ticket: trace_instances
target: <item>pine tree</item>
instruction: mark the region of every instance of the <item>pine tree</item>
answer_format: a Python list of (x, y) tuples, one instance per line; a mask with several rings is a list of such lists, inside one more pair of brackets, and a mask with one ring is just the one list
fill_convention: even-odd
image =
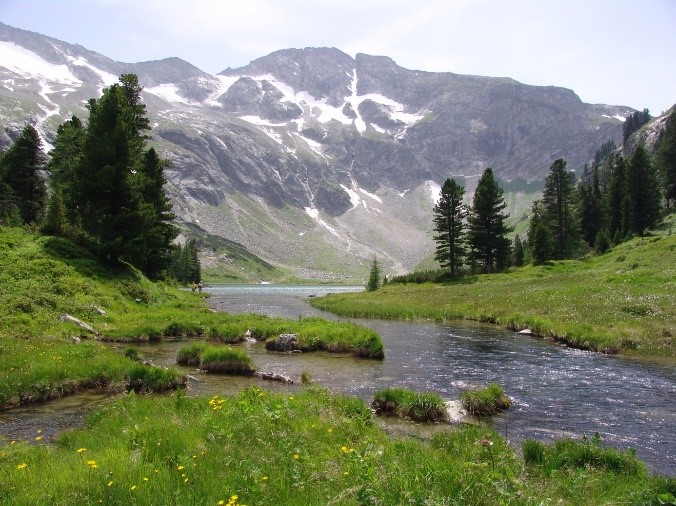
[(661, 167), (663, 192), (666, 204), (668, 210), (672, 201), (676, 201), (676, 110), (669, 116), (665, 132), (659, 150), (659, 158)]
[(380, 269), (379, 264), (376, 257), (374, 259), (371, 268), (369, 278), (367, 284), (367, 291), (374, 291), (380, 288)]
[(651, 117), (649, 110), (647, 108), (642, 111), (637, 111), (630, 115), (625, 121), (623, 125), (623, 144), (626, 145), (627, 141), (631, 134), (638, 130), (644, 125), (650, 121)]
[(434, 230), (437, 234), (433, 237), (437, 244), (435, 258), (442, 268), (447, 268), (451, 276), (456, 276), (465, 256), (464, 237), (464, 220), (467, 213), (462, 201), (464, 194), (464, 188), (460, 186), (452, 179), (448, 178), (443, 184), (439, 201), (434, 207)]
[(50, 159), (46, 166), (46, 170), (52, 175), (50, 181), (52, 188), (59, 185), (68, 219), (74, 223), (76, 219), (78, 208), (81, 204), (77, 197), (77, 168), (81, 158), (85, 130), (81, 121), (77, 116), (73, 117), (59, 126), (57, 130), (57, 134), (53, 144), (53, 148), (49, 153)]
[(591, 183), (583, 181), (578, 185), (578, 196), (580, 212), (580, 222), (582, 235), (584, 239), (590, 246), (594, 245), (595, 239), (598, 232), (601, 229), (603, 220), (602, 197), (599, 184), (598, 169), (594, 168), (592, 171), (592, 179)]
[(66, 211), (64, 206), (62, 194), (60, 185), (56, 185), (52, 190), (52, 194), (49, 200), (45, 222), (41, 232), (47, 235), (64, 236), (68, 228), (66, 215)]
[(544, 210), (544, 220), (554, 238), (554, 254), (556, 259), (570, 258), (577, 245), (579, 227), (575, 213), (575, 201), (574, 197), (575, 181), (573, 173), (568, 171), (565, 160), (558, 159), (550, 166), (550, 172), (545, 181), (542, 203)]
[(43, 217), (45, 209), (47, 195), (45, 182), (40, 172), (44, 167), (45, 157), (41, 150), (42, 142), (37, 132), (33, 126), (27, 125), (17, 139), (4, 155), (0, 163), (0, 178), (11, 190), (12, 205), (17, 207), (23, 222), (27, 224), (39, 222)]
[(142, 166), (131, 177), (136, 193), (140, 197), (139, 212), (143, 232), (134, 238), (126, 256), (129, 261), (138, 267), (148, 276), (152, 278), (157, 278), (168, 268), (171, 258), (172, 241), (177, 236), (177, 230), (173, 223), (175, 216), (171, 211), (172, 207), (169, 199), (164, 192), (163, 187), (166, 182), (163, 171), (166, 162), (160, 159), (154, 149), (150, 149), (144, 153)]
[(485, 272), (491, 273), (496, 269), (503, 269), (506, 265), (510, 250), (510, 241), (505, 237), (509, 230), (505, 223), (507, 215), (503, 214), (506, 205), (503, 199), (503, 191), (498, 185), (491, 168), (487, 168), (480, 179), (475, 192), (471, 209), (468, 218), (468, 241), (470, 249), (469, 258), (481, 266)]
[(542, 264), (552, 259), (554, 252), (554, 243), (549, 228), (545, 222), (544, 214), (545, 212), (540, 201), (535, 201), (532, 206), (528, 235), (528, 242), (532, 260), (534, 264)]
[(624, 158), (620, 157), (613, 157), (608, 165), (610, 174), (608, 186), (604, 196), (604, 221), (610, 237), (613, 238), (613, 242), (617, 244), (616, 238), (623, 238), (627, 232), (625, 225), (625, 198), (627, 190), (627, 167)]
[(516, 234), (513, 243), (512, 251), (513, 265), (519, 267), (524, 265), (525, 257), (524, 245), (520, 238), (519, 234)]
[(653, 227), (660, 219), (660, 190), (656, 173), (647, 151), (643, 145), (639, 145), (634, 153), (630, 162), (627, 174), (627, 196), (631, 214), (629, 218), (631, 231), (642, 236), (647, 229)]

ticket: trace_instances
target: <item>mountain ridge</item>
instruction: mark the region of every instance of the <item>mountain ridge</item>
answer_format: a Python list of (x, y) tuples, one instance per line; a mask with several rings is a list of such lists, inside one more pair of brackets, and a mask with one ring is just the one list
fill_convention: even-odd
[[(96, 96), (125, 72), (138, 75), (153, 130), (153, 144), (173, 165), (166, 171), (169, 191), (179, 220), (247, 247), (268, 262), (312, 278), (356, 281), (361, 277), (375, 255), (394, 273), (409, 270), (432, 252), (431, 212), (439, 185), (449, 176), (462, 174), (469, 191), (484, 168), (492, 166), (501, 179), (541, 180), (554, 159), (564, 157), (574, 169), (584, 165), (604, 141), (622, 139), (622, 119), (634, 110), (628, 107), (584, 104), (571, 89), (525, 85), (507, 77), (496, 78), (404, 69), (388, 57), (357, 53), (354, 58), (335, 48), (280, 49), (238, 68), (212, 75), (177, 57), (138, 63), (119, 63), (80, 46), (0, 24), (0, 148), (5, 148), (27, 121), (36, 124), (48, 147), (59, 124), (74, 114), (86, 119), (85, 101)], [(17, 58), (18, 48), (31, 58)], [(26, 68), (29, 60), (42, 69)]]

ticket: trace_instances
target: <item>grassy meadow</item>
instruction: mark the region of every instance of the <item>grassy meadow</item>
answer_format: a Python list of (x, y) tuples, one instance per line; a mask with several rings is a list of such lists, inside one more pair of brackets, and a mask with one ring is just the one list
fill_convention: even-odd
[[(487, 424), (447, 426), (430, 440), (391, 437), (364, 401), (310, 385), (282, 395), (251, 387), (234, 396), (191, 397), (180, 388), (184, 379), (174, 370), (144, 365), (133, 346), (124, 352), (107, 346), (102, 340), (134, 343), (174, 336), (193, 338), (177, 355), (177, 361), (202, 365), (212, 363), (217, 373), (233, 362), (251, 364), (236, 344), (247, 334), (262, 341), (283, 333), (296, 333), (303, 349), (347, 352), (364, 357), (381, 358), (383, 349), (379, 336), (360, 326), (310, 318), (293, 321), (252, 315), (229, 315), (208, 310), (201, 294), (149, 281), (132, 268), (106, 269), (67, 240), (35, 236), (20, 229), (0, 228), (0, 409), (41, 401), (87, 389), (100, 389), (120, 395), (89, 413), (85, 427), (61, 433), (54, 443), (44, 441), (39, 428), (30, 440), (14, 441), (0, 435), (0, 504), (25, 505), (137, 504), (142, 505), (261, 505), (526, 504), (676, 504), (676, 479), (651, 475), (633, 453), (604, 448), (599, 441), (559, 441), (548, 445), (529, 440), (516, 450)], [(396, 402), (399, 415), (435, 420), (441, 401), (434, 393), (384, 392), (382, 398)], [(90, 325), (95, 333), (59, 317), (67, 313)], [(659, 297), (649, 302), (662, 309)]]
[(273, 394), (252, 387), (233, 397), (187, 398), (180, 393), (159, 397), (127, 395), (90, 415), (87, 427), (62, 434), (57, 444), (0, 443), (0, 503), (70, 505), (92, 504), (193, 505), (354, 505), (449, 504), (467, 505), (512, 504), (536, 505), (543, 504), (663, 504), (676, 500), (676, 480), (647, 475), (644, 465), (631, 454), (605, 449), (595, 442), (570, 441), (554, 446), (528, 442), (525, 460), (488, 426), (466, 425), (445, 430), (429, 440), (391, 438), (377, 423), (369, 407), (360, 399), (332, 394), (322, 389), (311, 387), (294, 394)]
[(664, 234), (634, 239), (617, 246), (604, 255), (577, 260), (555, 261), (545, 265), (516, 268), (504, 273), (470, 276), (445, 284), (389, 284), (376, 291), (345, 294), (332, 294), (309, 301), (315, 307), (345, 316), (399, 319), (429, 319), (439, 321), (467, 319), (494, 323), (514, 330), (531, 329), (535, 335), (555, 339), (574, 347), (604, 352), (676, 357), (676, 235)]
[[(152, 283), (132, 268), (126, 267), (115, 270), (102, 266), (83, 250), (61, 238), (39, 237), (17, 228), (0, 228), (0, 349), (3, 359), (0, 363), (0, 408), (46, 400), (87, 388), (97, 388), (115, 392), (127, 389), (143, 390), (170, 389), (180, 385), (181, 379), (175, 371), (148, 368), (106, 347), (100, 341), (137, 343), (158, 340), (165, 336), (192, 338), (232, 344), (242, 341), (247, 333), (260, 340), (276, 337), (281, 333), (296, 333), (304, 350), (340, 351), (367, 358), (383, 358), (382, 342), (376, 333), (361, 326), (316, 319), (290, 320), (253, 315), (229, 315), (207, 309), (201, 294), (184, 291), (163, 283)], [(91, 326), (96, 334), (59, 317), (68, 314)]]

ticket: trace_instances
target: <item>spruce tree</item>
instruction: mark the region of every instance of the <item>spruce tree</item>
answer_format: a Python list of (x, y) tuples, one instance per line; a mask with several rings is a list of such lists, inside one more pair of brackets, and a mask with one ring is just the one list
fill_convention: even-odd
[(578, 187), (578, 197), (580, 213), (580, 223), (582, 235), (584, 239), (590, 246), (594, 245), (596, 236), (602, 225), (603, 220), (602, 197), (599, 184), (598, 169), (595, 167), (592, 171), (592, 182), (581, 181)]
[(615, 244), (625, 236), (627, 232), (625, 214), (625, 198), (627, 190), (627, 167), (626, 162), (623, 157), (612, 157), (608, 164), (610, 175), (610, 179), (604, 197), (604, 222), (610, 236)]
[[(13, 144), (5, 153), (0, 162), (0, 180), (11, 189), (12, 206), (17, 208), (23, 222), (27, 224), (39, 222), (43, 218), (45, 209), (47, 193), (44, 179), (40, 172), (44, 169), (45, 157), (41, 150), (42, 142), (37, 132), (33, 126), (27, 125)], [(5, 199), (11, 194), (5, 190)]]
[(510, 250), (510, 242), (505, 235), (511, 230), (504, 224), (508, 215), (503, 214), (506, 205), (503, 199), (503, 191), (498, 185), (491, 168), (486, 168), (476, 188), (471, 209), (468, 218), (468, 243), (470, 248), (469, 259), (481, 266), (484, 271), (490, 273), (497, 269), (503, 269), (506, 265)]
[(519, 234), (516, 234), (513, 243), (512, 251), (513, 265), (517, 267), (523, 266), (525, 259), (525, 252), (523, 243), (520, 238)]
[(642, 236), (646, 230), (652, 227), (660, 220), (660, 189), (654, 166), (647, 151), (643, 145), (639, 145), (634, 153), (628, 167), (627, 178), (627, 197), (629, 202), (630, 216), (630, 231)]
[(545, 221), (544, 215), (545, 211), (540, 201), (535, 201), (532, 206), (528, 235), (528, 241), (531, 257), (534, 264), (542, 264), (552, 259), (554, 252), (554, 243), (548, 226)]
[(83, 203), (77, 199), (77, 167), (80, 162), (85, 131), (83, 124), (77, 116), (73, 117), (59, 126), (57, 130), (57, 134), (53, 144), (53, 148), (49, 153), (50, 159), (46, 166), (46, 170), (51, 174), (50, 183), (53, 188), (58, 186), (62, 195), (63, 203), (66, 210), (66, 214), (70, 222), (75, 223), (79, 206)]
[(663, 192), (666, 204), (668, 210), (671, 203), (676, 201), (676, 110), (674, 110), (669, 117), (665, 131), (659, 150), (659, 158), (661, 166)]
[(447, 269), (451, 276), (456, 276), (465, 256), (464, 235), (464, 220), (467, 212), (462, 202), (464, 194), (464, 188), (457, 184), (454, 179), (447, 178), (443, 185), (439, 201), (434, 207), (434, 225), (436, 247), (435, 258), (439, 263), (441, 267)]
[(554, 238), (554, 254), (556, 259), (570, 258), (577, 245), (579, 234), (579, 227), (575, 210), (575, 179), (573, 173), (567, 170), (565, 159), (558, 159), (550, 166), (550, 172), (545, 181), (542, 203), (544, 211), (544, 220)]
[(369, 278), (367, 284), (367, 291), (374, 291), (380, 288), (380, 267), (376, 257), (375, 256), (370, 271)]

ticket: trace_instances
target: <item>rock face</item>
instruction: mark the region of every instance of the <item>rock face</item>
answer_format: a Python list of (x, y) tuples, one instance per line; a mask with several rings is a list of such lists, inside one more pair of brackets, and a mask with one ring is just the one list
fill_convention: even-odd
[(177, 58), (131, 64), (117, 62), (84, 48), (0, 24), (0, 44), (5, 56), (0, 63), (0, 149), (7, 148), (28, 121), (36, 125), (48, 148), (58, 125), (74, 114), (86, 119), (85, 102), (126, 72), (138, 74), (153, 131), (153, 142), (172, 165), (167, 171), (168, 187), (178, 218), (196, 230), (238, 242), (266, 260), (290, 268), (297, 276), (327, 279), (364, 279), (374, 254), (394, 273), (411, 269), (435, 249), (430, 234), (433, 202), (444, 179), (454, 176), (466, 182), (468, 199), (478, 176), (490, 166), (501, 179), (543, 179), (554, 159), (564, 157), (571, 168), (581, 167), (608, 138), (620, 144), (623, 118), (634, 110), (626, 107), (584, 104), (570, 89), (530, 86), (505, 78), (478, 77), (404, 69), (388, 57), (359, 54), (354, 58), (334, 48), (284, 49), (252, 61), (249, 65), (212, 76)]

